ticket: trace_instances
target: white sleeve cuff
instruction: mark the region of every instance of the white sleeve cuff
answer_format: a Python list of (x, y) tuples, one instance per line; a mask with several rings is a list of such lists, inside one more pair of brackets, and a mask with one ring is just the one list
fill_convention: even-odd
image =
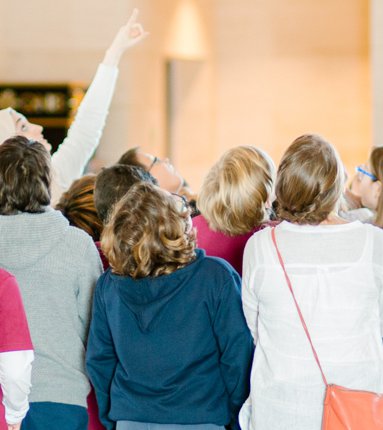
[(28, 397), (31, 386), (31, 364), (34, 358), (34, 354), (32, 350), (17, 351), (5, 352), (0, 353), (0, 382), (3, 393), (3, 404), (5, 408), (5, 416), (7, 424), (16, 424), (22, 421), (26, 414), (29, 408)]

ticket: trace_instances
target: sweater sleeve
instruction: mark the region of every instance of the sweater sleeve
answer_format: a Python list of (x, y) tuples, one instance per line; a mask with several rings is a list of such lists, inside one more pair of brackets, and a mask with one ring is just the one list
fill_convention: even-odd
[(115, 422), (110, 420), (108, 416), (110, 408), (110, 389), (117, 364), (117, 357), (114, 346), (112, 337), (108, 323), (105, 310), (105, 305), (102, 294), (104, 276), (98, 282), (95, 292), (93, 304), (93, 309), (86, 356), (86, 364), (88, 375), (95, 390), (99, 411), (100, 420), (107, 430), (111, 430), (115, 429)]
[(53, 173), (52, 190), (52, 206), (58, 201), (62, 192), (69, 188), (72, 182), (80, 177), (83, 173), (85, 167), (98, 145), (100, 140), (114, 91), (118, 73), (117, 67), (100, 64), (96, 74), (86, 94), (79, 107), (75, 118), (68, 132), (67, 136), (57, 150), (52, 156), (52, 169)]
[(28, 397), (31, 385), (31, 366), (34, 356), (32, 349), (23, 351), (4, 352), (0, 353), (0, 382), (3, 393), (3, 402), (5, 409), (5, 416), (7, 424), (16, 424), (22, 421), (26, 414), (29, 408)]
[(92, 301), (94, 289), (98, 279), (102, 273), (102, 264), (96, 247), (90, 237), (83, 259), (84, 263), (80, 271), (78, 281), (78, 289), (77, 300), (79, 317), (82, 325), (84, 344), (87, 339), (89, 328), (91, 313)]
[(240, 276), (234, 271), (231, 277), (231, 280), (223, 285), (218, 303), (213, 325), (220, 350), (220, 364), (221, 372), (230, 399), (231, 419), (231, 429), (239, 429), (238, 418), (239, 410), (249, 394), (250, 388), (249, 384), (251, 367), (253, 352), (253, 345), (251, 335), (249, 331), (243, 314), (240, 293)]

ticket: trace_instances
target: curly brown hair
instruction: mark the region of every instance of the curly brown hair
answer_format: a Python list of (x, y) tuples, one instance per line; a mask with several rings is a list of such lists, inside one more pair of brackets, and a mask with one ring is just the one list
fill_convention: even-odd
[(189, 216), (189, 211), (180, 213), (172, 196), (151, 183), (141, 182), (132, 186), (125, 196), (117, 203), (103, 232), (101, 242), (102, 249), (108, 259), (114, 273), (134, 278), (153, 277), (171, 273), (185, 266), (195, 259), (195, 230), (188, 231), (187, 227)]
[(103, 227), (103, 224), (98, 215), (94, 202), (94, 192), (96, 177), (95, 175), (86, 175), (76, 180), (75, 180), (67, 191), (63, 193), (56, 207), (57, 210), (61, 211), (68, 220), (70, 224), (83, 230), (88, 233), (92, 237), (94, 241), (99, 241)]
[(336, 210), (341, 197), (345, 179), (344, 168), (334, 147), (321, 136), (313, 134), (307, 134), (297, 138), (289, 147), (282, 158), (278, 169), (276, 187), (277, 211), (279, 218), (298, 224), (318, 224), (325, 220), (332, 211)]

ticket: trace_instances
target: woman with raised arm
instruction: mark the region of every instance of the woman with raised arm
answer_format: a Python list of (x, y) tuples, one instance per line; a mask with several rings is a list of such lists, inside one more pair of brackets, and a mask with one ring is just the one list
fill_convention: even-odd
[[(56, 203), (63, 191), (69, 188), (73, 181), (82, 175), (85, 167), (98, 145), (100, 140), (114, 91), (118, 73), (118, 65), (121, 57), (124, 52), (141, 41), (147, 34), (143, 29), (141, 24), (137, 22), (138, 10), (135, 9), (125, 26), (121, 27), (107, 51), (86, 94), (79, 107), (75, 119), (70, 128), (67, 136), (52, 157), (52, 171), (53, 175), (52, 186), (52, 206)], [(29, 139), (41, 142), (49, 151), (52, 147), (44, 138), (42, 133), (43, 129), (40, 125), (30, 123), (25, 117), (11, 108), (0, 110), (0, 144), (5, 140), (16, 135), (24, 136)]]

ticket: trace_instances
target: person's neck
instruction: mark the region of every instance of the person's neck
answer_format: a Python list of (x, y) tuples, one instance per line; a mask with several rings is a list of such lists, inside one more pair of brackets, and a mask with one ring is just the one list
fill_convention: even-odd
[(320, 225), (330, 225), (345, 224), (351, 222), (341, 217), (336, 213), (335, 212), (331, 212), (325, 220), (320, 223)]

